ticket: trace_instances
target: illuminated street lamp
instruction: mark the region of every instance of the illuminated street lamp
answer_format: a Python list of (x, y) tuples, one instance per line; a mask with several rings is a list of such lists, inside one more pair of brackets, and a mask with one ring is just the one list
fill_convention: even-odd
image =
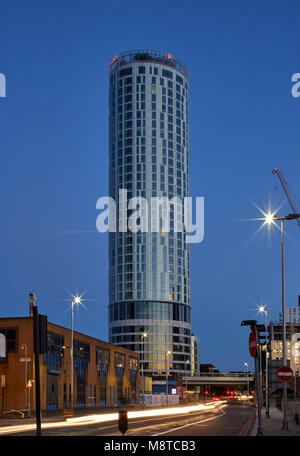
[[(282, 342), (283, 350), (283, 366), (287, 365), (286, 364), (286, 328), (285, 305), (285, 278), (284, 255), (284, 220), (292, 220), (300, 218), (300, 214), (294, 213), (289, 215), (285, 217), (277, 217), (269, 213), (265, 215), (265, 223), (269, 224), (275, 224), (274, 220), (279, 220), (281, 223), (281, 256), (282, 278), (282, 318), (283, 338)], [(287, 411), (287, 382), (283, 382), (283, 430), (288, 430)]]

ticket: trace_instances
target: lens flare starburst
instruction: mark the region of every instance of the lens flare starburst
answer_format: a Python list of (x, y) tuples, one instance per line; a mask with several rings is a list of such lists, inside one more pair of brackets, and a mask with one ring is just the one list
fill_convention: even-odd
[(248, 219), (248, 221), (262, 221), (261, 225), (258, 228), (255, 234), (255, 235), (267, 226), (269, 233), (270, 234), (272, 226), (275, 226), (280, 232), (280, 227), (277, 222), (276, 217), (276, 215), (280, 209), (282, 205), (282, 204), (274, 210), (275, 209), (271, 209), (270, 204), (267, 210), (264, 210), (260, 207), (253, 201), (249, 198), (250, 201), (258, 210), (261, 213), (262, 217), (259, 217)]
[(87, 308), (84, 303), (84, 301), (86, 301), (89, 299), (84, 299), (83, 297), (85, 294), (87, 290), (80, 295), (79, 295), (77, 291), (75, 295), (74, 296), (71, 292), (70, 294), (72, 297), (72, 305), (76, 305), (77, 309), (80, 306), (84, 307), (87, 311)]

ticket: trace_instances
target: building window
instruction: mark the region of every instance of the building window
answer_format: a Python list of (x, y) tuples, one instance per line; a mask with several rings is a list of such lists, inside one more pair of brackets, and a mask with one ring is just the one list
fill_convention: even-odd
[(163, 69), (162, 70), (162, 76), (166, 77), (170, 79), (173, 79), (173, 73), (170, 71)]
[(118, 405), (122, 405), (122, 392), (123, 378), (125, 366), (125, 355), (120, 353), (115, 352), (114, 357), (114, 361), (115, 369), (117, 377), (117, 401)]
[(134, 403), (135, 403), (136, 397), (136, 382), (137, 378), (138, 362), (137, 358), (130, 357), (129, 360), (130, 379), (131, 383), (131, 402)]
[(80, 341), (74, 339), (74, 359), (77, 360), (84, 360), (89, 361), (90, 359), (90, 348), (89, 344), (86, 344)]
[(17, 350), (17, 329), (15, 328), (2, 328), (1, 327), (0, 332), (4, 334), (6, 338), (6, 348), (7, 352), (16, 352)]
[(133, 74), (132, 73), (132, 68), (130, 67), (125, 69), (120, 70), (119, 75), (119, 77), (123, 77), (129, 75)]

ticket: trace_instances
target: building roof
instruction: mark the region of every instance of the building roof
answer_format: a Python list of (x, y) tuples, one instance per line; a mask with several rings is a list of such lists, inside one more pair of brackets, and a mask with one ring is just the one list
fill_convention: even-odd
[[(76, 336), (81, 336), (85, 338), (95, 342), (99, 342), (108, 346), (113, 347), (114, 347), (115, 351), (116, 349), (120, 349), (122, 351), (124, 350), (131, 353), (137, 355), (135, 356), (139, 356), (139, 353), (133, 351), (121, 346), (112, 344), (108, 342), (80, 332), (74, 330), (73, 333), (74, 334), (74, 338), (76, 338)], [(2, 327), (1, 323), (5, 323), (7, 321), (8, 324), (13, 324), (17, 326), (17, 322), (21, 320), (24, 321), (28, 320), (32, 320), (32, 317), (2, 317), (4, 318), (0, 318), (0, 328)], [(56, 324), (49, 321), (47, 321), (48, 329), (49, 333), (53, 330), (55, 333), (55, 328), (57, 328), (58, 333), (61, 328), (65, 331), (71, 332), (71, 329)]]

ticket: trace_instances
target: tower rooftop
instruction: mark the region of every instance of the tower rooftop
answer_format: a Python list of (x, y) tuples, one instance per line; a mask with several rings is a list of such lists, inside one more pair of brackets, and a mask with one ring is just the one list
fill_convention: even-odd
[(182, 73), (186, 79), (189, 79), (188, 71), (185, 65), (171, 54), (159, 51), (149, 50), (135, 50), (131, 51), (127, 51), (116, 55), (111, 61), (109, 65), (109, 72), (110, 72), (124, 65), (132, 63), (153, 62), (151, 63), (162, 64), (171, 67), (178, 71)]

